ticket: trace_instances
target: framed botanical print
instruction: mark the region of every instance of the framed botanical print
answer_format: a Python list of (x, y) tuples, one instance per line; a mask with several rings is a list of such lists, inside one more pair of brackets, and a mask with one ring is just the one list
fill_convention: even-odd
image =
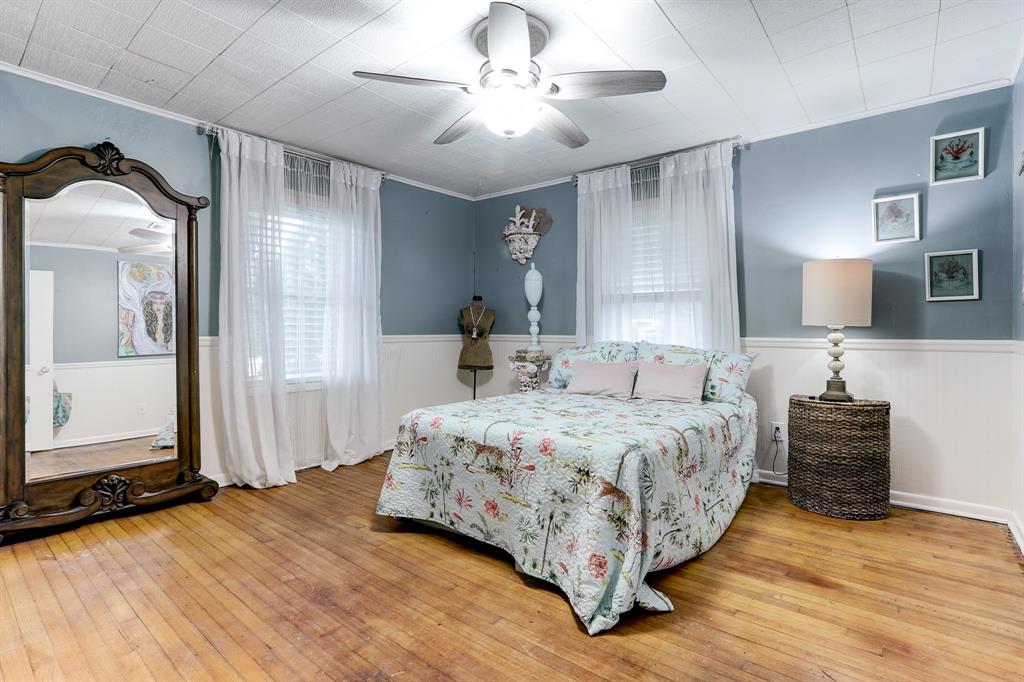
[(926, 301), (943, 301), (976, 300), (980, 298), (980, 279), (978, 249), (968, 250), (925, 253), (926, 279)]
[(985, 157), (985, 128), (978, 128), (931, 137), (931, 168), (930, 181), (932, 185), (980, 179), (984, 177)]
[(915, 193), (888, 197), (877, 198), (872, 201), (872, 222), (873, 240), (876, 245), (883, 244), (916, 241), (920, 239), (920, 226), (919, 195)]

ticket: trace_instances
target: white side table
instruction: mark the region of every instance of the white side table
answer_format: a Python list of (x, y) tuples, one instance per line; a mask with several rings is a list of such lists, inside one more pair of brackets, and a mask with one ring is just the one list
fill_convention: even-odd
[(519, 392), (523, 393), (538, 389), (540, 385), (540, 373), (549, 369), (552, 357), (541, 351), (519, 349), (509, 356), (511, 370), (515, 373), (520, 384)]

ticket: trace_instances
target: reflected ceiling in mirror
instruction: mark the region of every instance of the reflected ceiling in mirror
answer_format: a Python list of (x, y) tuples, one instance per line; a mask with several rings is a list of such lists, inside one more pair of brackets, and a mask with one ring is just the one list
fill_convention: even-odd
[(156, 214), (137, 194), (122, 186), (104, 181), (87, 181), (72, 184), (51, 199), (26, 201), (26, 226), (28, 243), (36, 245), (73, 246), (117, 251), (122, 253), (169, 254), (173, 251), (174, 222)]

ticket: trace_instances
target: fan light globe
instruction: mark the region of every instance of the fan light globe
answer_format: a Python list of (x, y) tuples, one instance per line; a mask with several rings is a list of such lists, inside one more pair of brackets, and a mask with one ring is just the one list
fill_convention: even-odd
[(540, 105), (523, 87), (507, 82), (487, 90), (482, 95), (479, 110), (485, 124), (494, 134), (506, 137), (519, 137), (532, 129), (540, 113)]

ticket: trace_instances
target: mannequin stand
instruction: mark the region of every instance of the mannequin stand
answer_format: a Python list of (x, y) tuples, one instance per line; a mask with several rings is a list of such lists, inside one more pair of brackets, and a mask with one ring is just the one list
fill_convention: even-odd
[(477, 369), (470, 370), (473, 375), (472, 398), (475, 401), (477, 398)]

